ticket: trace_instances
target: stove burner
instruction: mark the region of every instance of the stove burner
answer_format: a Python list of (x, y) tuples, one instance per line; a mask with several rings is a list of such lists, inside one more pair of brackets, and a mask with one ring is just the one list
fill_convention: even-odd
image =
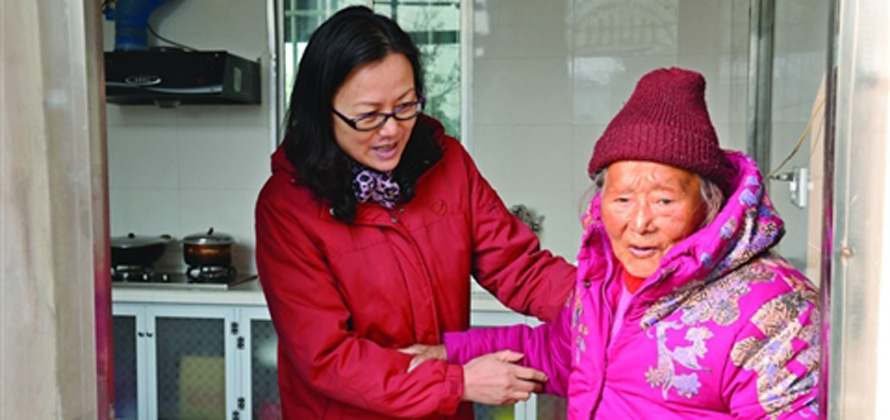
[(129, 282), (146, 282), (153, 281), (156, 273), (152, 267), (136, 265), (119, 265), (111, 267), (111, 277), (112, 281)]
[(235, 279), (237, 273), (236, 269), (232, 266), (204, 265), (206, 266), (189, 266), (186, 271), (186, 274), (190, 282), (228, 283)]

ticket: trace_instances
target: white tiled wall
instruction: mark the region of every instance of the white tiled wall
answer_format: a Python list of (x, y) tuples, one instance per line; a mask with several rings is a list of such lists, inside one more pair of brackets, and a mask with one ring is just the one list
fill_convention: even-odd
[[(476, 0), (473, 77), (474, 133), (471, 146), (478, 165), (508, 205), (523, 203), (545, 216), (542, 245), (573, 260), (580, 240), (579, 205), (591, 184), (585, 172), (595, 141), (629, 96), (640, 76), (657, 67), (678, 66), (698, 70), (707, 78), (706, 101), (723, 148), (745, 151), (748, 89), (749, 0), (574, 0), (552, 1)], [(774, 70), (772, 167), (777, 165), (789, 153), (807, 125), (825, 65), (827, 4), (805, 0), (777, 2)], [(789, 201), (788, 184), (772, 183), (771, 194), (789, 230), (779, 251), (799, 264), (805, 259), (808, 221), (806, 211), (794, 208)], [(809, 153), (804, 152), (789, 164), (806, 167)]]
[[(828, 15), (828, 2), (814, 2), (806, 0), (788, 0), (776, 3), (776, 23), (773, 92), (771, 167), (776, 168), (792, 151), (795, 145), (804, 132), (817, 101), (817, 96), (826, 66)], [(779, 246), (780, 253), (797, 265), (803, 266), (809, 250), (818, 254), (821, 244), (817, 233), (821, 230), (822, 217), (815, 217), (806, 209), (800, 209), (790, 203), (789, 183), (772, 181), (770, 185), (770, 192), (778, 211), (785, 221), (787, 234)], [(821, 168), (810, 163), (811, 151), (814, 146), (810, 141), (808, 136), (799, 153), (783, 168), (782, 172), (790, 171), (794, 166), (807, 167), (821, 173)], [(811, 262), (807, 270), (813, 278), (818, 271)], [(810, 201), (809, 206), (821, 206), (818, 202)], [(807, 237), (808, 228), (814, 237)], [(821, 189), (823, 185), (819, 184), (813, 188)], [(821, 148), (823, 143), (814, 145)]]
[[(481, 170), (509, 205), (524, 203), (544, 216), (543, 246), (574, 261), (581, 232), (577, 217), (590, 184), (585, 171), (595, 141), (629, 96), (638, 78), (656, 67), (679, 66), (701, 71), (709, 82), (706, 97), (715, 126), (724, 148), (745, 150), (748, 36), (748, 0), (715, 1), (711, 0), (475, 0), (472, 91), (474, 126), (471, 150)], [(179, 238), (211, 227), (236, 236), (236, 266), (243, 272), (254, 272), (252, 210), (256, 195), (267, 175), (273, 134), (268, 97), (261, 106), (182, 106), (171, 110), (147, 106), (107, 106), (112, 235), (167, 233)], [(805, 125), (824, 66), (826, 8), (805, 0), (778, 2), (774, 97), (774, 164), (786, 155)], [(165, 4), (153, 20), (159, 33), (201, 49), (224, 49), (247, 58), (261, 58), (264, 87), (270, 78), (265, 3), (230, 0), (191, 0)], [(782, 248), (791, 253), (807, 237), (798, 235), (805, 217), (797, 217), (787, 203), (786, 184), (772, 187), (778, 207), (791, 226)], [(159, 268), (181, 269), (181, 248), (170, 247)], [(113, 47), (113, 25), (106, 25), (106, 50)]]
[[(154, 106), (107, 105), (111, 235), (116, 236), (132, 232), (144, 235), (170, 234), (176, 239), (211, 228), (235, 237), (234, 263), (239, 272), (255, 273), (254, 256), (253, 208), (258, 191), (269, 174), (271, 147), (274, 135), (270, 115), (274, 108), (266, 94), (271, 77), (265, 2), (230, 0), (190, 0), (167, 3), (154, 14), (152, 22), (157, 32), (163, 36), (198, 49), (224, 50), (251, 60), (259, 58), (262, 68), (263, 103), (259, 105), (189, 105), (165, 110)], [(172, 244), (156, 268), (179, 271), (184, 269), (181, 244)], [(105, 50), (113, 50), (114, 22), (105, 24)]]
[(479, 167), (508, 205), (523, 203), (544, 216), (543, 246), (574, 261), (580, 239), (579, 210), (591, 185), (585, 171), (596, 139), (629, 96), (638, 79), (653, 68), (675, 66), (692, 68), (703, 73), (709, 83), (706, 97), (716, 129), (725, 148), (743, 149), (745, 144), (745, 103), (747, 96), (747, 1), (679, 0), (582, 0), (544, 1), (488, 0), (475, 2), (473, 82), (474, 130), (471, 148)]

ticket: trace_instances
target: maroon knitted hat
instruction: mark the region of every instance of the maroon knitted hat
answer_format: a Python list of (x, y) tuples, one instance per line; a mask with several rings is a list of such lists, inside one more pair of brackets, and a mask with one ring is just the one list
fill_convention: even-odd
[(654, 70), (641, 78), (629, 100), (612, 120), (596, 144), (587, 172), (592, 179), (597, 172), (617, 161), (628, 160), (649, 161), (666, 164), (693, 172), (716, 183), (726, 193), (730, 193), (735, 171), (720, 147), (705, 104), (705, 78), (697, 72), (676, 68)]

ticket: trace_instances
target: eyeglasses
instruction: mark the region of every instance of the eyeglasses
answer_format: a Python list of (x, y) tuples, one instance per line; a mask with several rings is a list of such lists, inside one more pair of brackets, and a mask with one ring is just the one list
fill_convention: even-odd
[(332, 107), (333, 113), (343, 120), (347, 124), (354, 129), (358, 131), (373, 131), (383, 126), (388, 120), (391, 117), (398, 121), (403, 121), (412, 119), (422, 112), (423, 106), (426, 98), (420, 97), (415, 101), (401, 104), (395, 107), (391, 113), (370, 113), (351, 119), (342, 114)]

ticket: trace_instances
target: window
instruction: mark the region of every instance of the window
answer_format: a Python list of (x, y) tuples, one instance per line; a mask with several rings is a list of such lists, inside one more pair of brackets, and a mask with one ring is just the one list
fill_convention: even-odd
[(321, 24), (338, 10), (352, 5), (365, 4), (364, 0), (282, 0), (283, 6), (281, 10), (282, 18), (282, 29), (283, 35), (281, 57), (281, 72), (285, 89), (282, 95), (286, 107), (288, 106), (289, 94), (296, 76), (299, 61), (312, 34)]
[(280, 70), (283, 109), (287, 109), (291, 91), (296, 75), (299, 61), (312, 33), (328, 18), (338, 10), (353, 5), (366, 5), (373, 8), (376, 12), (393, 18), (412, 38), (421, 51), (425, 76), (426, 113), (441, 121), (449, 135), (459, 136), (461, 127), (461, 60), (460, 27), (461, 17), (460, 0), (434, 1), (430, 0), (282, 0), (281, 14), (282, 38)]
[(416, 1), (374, 0), (375, 12), (392, 17), (412, 38), (422, 53), (425, 81), (426, 113), (440, 120), (445, 127), (447, 133), (454, 136), (460, 136), (461, 84), (461, 58), (460, 31), (461, 13), (459, 0), (440, 1), (426, 0)]

